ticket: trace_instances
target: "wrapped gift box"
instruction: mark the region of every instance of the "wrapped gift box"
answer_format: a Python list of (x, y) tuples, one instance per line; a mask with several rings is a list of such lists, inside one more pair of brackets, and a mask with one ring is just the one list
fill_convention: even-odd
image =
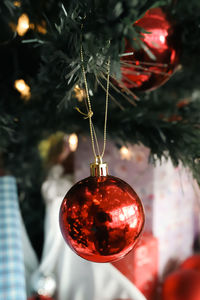
[(184, 259), (192, 254), (195, 233), (194, 230), (194, 206), (196, 195), (193, 186), (193, 181), (190, 174), (189, 174), (181, 167), (174, 168), (171, 162), (169, 161), (156, 166), (154, 173), (154, 202), (152, 215), (153, 217), (153, 224), (152, 228), (153, 234), (159, 239), (159, 259), (160, 273), (163, 274), (168, 268), (172, 270), (178, 262)]
[(144, 233), (137, 245), (135, 249), (130, 252), (126, 257), (118, 261), (113, 263), (114, 266), (127, 277), (130, 281), (134, 283), (137, 288), (141, 291), (148, 300), (154, 300), (156, 296), (157, 287), (158, 281), (158, 242), (156, 238), (151, 234)]

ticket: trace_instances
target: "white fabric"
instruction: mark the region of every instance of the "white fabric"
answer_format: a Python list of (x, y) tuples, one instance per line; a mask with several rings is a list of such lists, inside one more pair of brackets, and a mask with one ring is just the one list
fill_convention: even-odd
[(31, 282), (31, 278), (33, 273), (38, 267), (38, 260), (34, 250), (32, 246), (26, 231), (21, 215), (20, 214), (21, 230), (22, 242), (23, 254), (25, 270), (26, 288), (27, 295), (28, 297), (31, 295), (32, 289)]
[(66, 193), (73, 184), (72, 177), (62, 175), (63, 171), (62, 166), (58, 165), (53, 167), (46, 181), (41, 188), (46, 205), (45, 234), (44, 248), (41, 263), (33, 278), (35, 283), (42, 273), (45, 277), (54, 273), (57, 283), (58, 300), (108, 300), (121, 299), (144, 300), (146, 299), (134, 285), (114, 267), (110, 264), (102, 264), (92, 263), (81, 258), (74, 253), (65, 243), (61, 234), (59, 226), (59, 210), (62, 199)]

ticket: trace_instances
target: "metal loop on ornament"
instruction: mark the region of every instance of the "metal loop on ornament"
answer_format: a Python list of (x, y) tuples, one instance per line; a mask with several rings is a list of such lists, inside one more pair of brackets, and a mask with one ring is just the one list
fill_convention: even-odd
[(109, 175), (108, 174), (108, 168), (107, 163), (103, 163), (102, 158), (102, 156), (98, 155), (96, 156), (95, 157), (95, 162), (90, 164), (90, 175), (94, 177), (105, 176)]

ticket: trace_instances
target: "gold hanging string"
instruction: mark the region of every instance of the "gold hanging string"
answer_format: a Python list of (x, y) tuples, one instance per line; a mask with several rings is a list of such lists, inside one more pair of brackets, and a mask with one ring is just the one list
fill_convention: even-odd
[(104, 128), (104, 139), (103, 148), (101, 156), (103, 158), (105, 151), (106, 146), (107, 132), (107, 123), (108, 107), (109, 91), (110, 74), (110, 57), (109, 57), (107, 65), (107, 79), (106, 94), (106, 98), (105, 111)]
[[(99, 149), (98, 140), (93, 137), (97, 134), (93, 133), (95, 132), (94, 127), (92, 121), (93, 112), (91, 108), (91, 104), (90, 99), (87, 82), (86, 78), (86, 74), (84, 66), (83, 50), (82, 43), (82, 37), (81, 39), (81, 46), (80, 53), (81, 61), (81, 65), (83, 76), (86, 93), (87, 103), (87, 105), (86, 105), (88, 113), (87, 114), (81, 113), (86, 116), (84, 117), (89, 119), (89, 123), (91, 139), (93, 152), (95, 158), (97, 157), (94, 140), (94, 138), (96, 143), (97, 149)], [(98, 152), (98, 153), (100, 157), (100, 152)]]
[[(100, 158), (100, 151), (97, 137), (96, 132), (92, 121), (92, 127), (95, 140), (98, 154)], [(96, 159), (96, 156), (95, 157)]]
[(110, 58), (108, 59), (107, 68), (107, 78), (106, 95), (105, 112), (104, 125), (104, 129), (103, 148), (101, 155), (100, 153), (99, 146), (97, 137), (94, 126), (92, 120), (93, 113), (92, 109), (91, 104), (89, 93), (84, 65), (83, 49), (82, 42), (82, 36), (81, 39), (81, 44), (80, 53), (81, 61), (81, 65), (83, 76), (86, 93), (87, 102), (86, 106), (87, 110), (87, 113), (83, 113), (78, 107), (75, 107), (76, 110), (84, 116), (84, 119), (89, 119), (89, 123), (91, 139), (93, 152), (95, 158), (95, 160), (97, 156), (95, 146), (95, 142), (96, 144), (97, 151), (98, 153), (99, 158), (103, 158), (105, 152), (107, 135), (107, 121), (108, 109), (109, 91), (110, 71)]
[(78, 111), (78, 112), (84, 116), (84, 119), (92, 118), (93, 114), (93, 111), (89, 111), (87, 114), (83, 112), (77, 107), (74, 108)]
[[(92, 127), (95, 140), (98, 154), (100, 157), (100, 152), (98, 142), (97, 137), (93, 123), (92, 121)], [(86, 114), (80, 111), (80, 109), (75, 107), (75, 109), (83, 115), (85, 115), (85, 118), (83, 119), (86, 119), (93, 116), (93, 112), (89, 113), (89, 112)], [(89, 111), (87, 101), (85, 97), (84, 99), (85, 105), (87, 109), (87, 111)]]

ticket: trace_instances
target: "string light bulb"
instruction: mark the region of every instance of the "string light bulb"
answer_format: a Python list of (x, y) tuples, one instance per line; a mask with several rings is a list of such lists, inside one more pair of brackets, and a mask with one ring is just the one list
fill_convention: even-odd
[(122, 159), (130, 160), (132, 156), (132, 155), (131, 151), (125, 146), (122, 146), (120, 149), (121, 160)]
[(86, 99), (86, 94), (85, 89), (80, 88), (78, 85), (75, 85), (74, 89), (75, 95), (75, 97), (79, 100), (77, 101), (82, 102), (85, 97)]
[(69, 141), (69, 147), (72, 152), (76, 151), (78, 144), (78, 137), (76, 133), (72, 133), (69, 137), (68, 143)]
[(46, 34), (47, 32), (46, 25), (45, 21), (42, 21), (41, 24), (37, 24), (36, 27), (37, 31), (42, 34)]
[(42, 34), (46, 34), (47, 32), (46, 28), (46, 24), (43, 20), (41, 23), (42, 24), (35, 24), (31, 23), (29, 24), (29, 28), (32, 30), (34, 30)]
[(28, 30), (30, 26), (29, 18), (28, 18), (27, 14), (23, 14), (19, 17), (17, 26), (16, 30), (19, 36), (23, 36)]
[(22, 98), (26, 100), (29, 100), (31, 96), (30, 88), (23, 79), (17, 79), (19, 80), (15, 80), (14, 86), (18, 91), (21, 95), (21, 99)]
[(14, 1), (14, 3), (13, 3), (15, 7), (21, 7), (21, 1)]

